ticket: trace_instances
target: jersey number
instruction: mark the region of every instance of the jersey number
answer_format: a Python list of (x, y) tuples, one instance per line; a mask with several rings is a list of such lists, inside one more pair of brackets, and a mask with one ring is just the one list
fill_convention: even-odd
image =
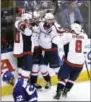
[(81, 53), (82, 51), (82, 41), (80, 40), (76, 40), (76, 44), (75, 51), (77, 53)]
[(19, 102), (23, 102), (24, 100), (22, 95), (20, 95), (16, 97), (16, 101)]
[(15, 38), (15, 42), (18, 43), (20, 42), (20, 32), (16, 32)]

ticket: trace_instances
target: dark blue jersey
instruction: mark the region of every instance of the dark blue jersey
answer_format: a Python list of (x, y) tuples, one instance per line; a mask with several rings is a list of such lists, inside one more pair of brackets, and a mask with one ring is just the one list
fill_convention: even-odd
[(19, 78), (17, 84), (16, 84), (14, 89), (13, 92), (14, 101), (17, 102), (37, 102), (37, 94), (36, 90), (32, 84), (31, 86), (28, 82), (21, 78)]

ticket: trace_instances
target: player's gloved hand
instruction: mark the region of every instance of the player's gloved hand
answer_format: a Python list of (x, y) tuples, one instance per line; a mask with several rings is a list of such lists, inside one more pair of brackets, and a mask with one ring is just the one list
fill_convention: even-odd
[(19, 25), (19, 27), (23, 32), (26, 27), (26, 25), (22, 23), (22, 24)]

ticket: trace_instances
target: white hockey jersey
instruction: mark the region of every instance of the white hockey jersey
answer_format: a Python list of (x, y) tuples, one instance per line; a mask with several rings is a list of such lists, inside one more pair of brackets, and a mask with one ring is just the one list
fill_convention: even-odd
[(32, 54), (32, 43), (31, 38), (32, 34), (32, 30), (29, 29), (23, 22), (17, 21), (15, 23), (16, 32), (15, 35), (15, 39), (14, 44), (13, 53), (15, 57), (20, 57), (26, 54)]
[(53, 48), (53, 44), (52, 39), (56, 36), (57, 30), (56, 32), (55, 26), (50, 27), (46, 27), (45, 24), (45, 22), (41, 22), (39, 25), (40, 32), (39, 43), (40, 46), (45, 49), (49, 49)]
[(33, 32), (32, 37), (32, 41), (34, 46), (39, 46), (39, 37), (40, 33), (39, 26), (36, 25), (32, 28)]
[(82, 32), (83, 33), (77, 34), (79, 35), (70, 33), (65, 33), (61, 36), (56, 36), (53, 40), (53, 42), (59, 45), (65, 45), (63, 46), (67, 45), (69, 46), (65, 48), (67, 49), (64, 49), (64, 53), (66, 51), (64, 59), (69, 65), (69, 63), (72, 64), (81, 65), (82, 66), (83, 65), (85, 60), (83, 52), (84, 52), (84, 47), (86, 43), (86, 40), (89, 40), (86, 38), (88, 38), (86, 34)]

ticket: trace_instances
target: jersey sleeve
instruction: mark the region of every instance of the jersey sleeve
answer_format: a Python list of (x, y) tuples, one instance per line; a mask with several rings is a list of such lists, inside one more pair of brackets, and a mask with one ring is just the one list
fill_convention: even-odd
[(53, 25), (52, 30), (50, 33), (51, 41), (56, 37), (57, 33), (55, 26), (54, 27)]
[(39, 35), (40, 31), (39, 27), (34, 26), (33, 29), (32, 39), (34, 46), (39, 46)]
[(64, 45), (71, 41), (72, 35), (68, 33), (64, 33), (64, 34), (60, 36), (58, 35), (54, 37), (52, 42), (58, 45)]
[(33, 46), (35, 47), (33, 48), (38, 47), (39, 47), (39, 36), (35, 33), (33, 33), (31, 38)]
[(14, 25), (16, 29), (19, 29), (19, 21), (18, 20), (14, 22), (16, 23)]
[(23, 32), (24, 32), (24, 31), (26, 27), (26, 26), (22, 21), (19, 20), (15, 21), (15, 25), (14, 23), (15, 28)]
[(22, 87), (19, 87), (19, 91), (18, 89), (14, 89), (13, 92), (13, 97), (15, 102), (26, 102), (27, 101), (26, 98), (24, 91)]
[(25, 93), (27, 97), (28, 102), (37, 101), (37, 96), (38, 98), (37, 93), (37, 92), (34, 86), (29, 84), (29, 83), (25, 81), (23, 85), (24, 88), (26, 93)]
[(33, 35), (32, 34), (32, 30), (27, 27), (26, 27), (24, 31), (24, 35), (29, 36)]
[(88, 35), (86, 34), (84, 34), (84, 39), (88, 39)]
[(90, 38), (89, 40), (87, 34), (84, 34), (83, 45), (83, 52), (84, 54), (88, 51), (87, 50), (85, 47), (88, 45), (86, 44), (90, 44)]

